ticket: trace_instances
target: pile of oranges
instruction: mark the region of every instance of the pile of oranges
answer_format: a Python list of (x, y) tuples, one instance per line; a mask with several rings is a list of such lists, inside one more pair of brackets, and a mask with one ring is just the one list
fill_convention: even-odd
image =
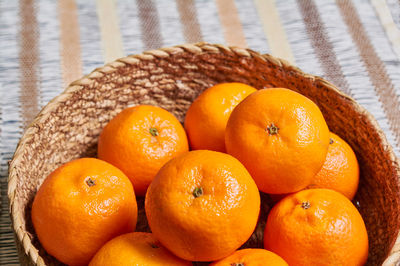
[[(159, 107), (144, 105), (135, 106), (123, 110), (105, 126), (98, 140), (98, 158), (82, 158), (64, 164), (49, 175), (38, 191), (32, 205), (32, 220), (38, 239), (47, 252), (66, 265), (192, 265), (192, 261), (209, 262), (214, 266), (289, 265), (364, 265), (368, 256), (368, 237), (363, 219), (351, 201), (357, 191), (359, 176), (357, 158), (349, 145), (338, 136), (330, 132), (321, 112), (315, 103), (298, 93), (284, 88), (256, 89), (243, 83), (222, 83), (207, 89), (194, 101), (187, 112), (183, 127), (171, 113)], [(259, 220), (260, 208), (260, 193), (268, 193), (276, 202), (268, 216), (264, 233), (264, 248), (239, 249), (252, 235)], [(136, 196), (145, 197), (145, 211), (151, 233), (135, 232), (138, 212)]]

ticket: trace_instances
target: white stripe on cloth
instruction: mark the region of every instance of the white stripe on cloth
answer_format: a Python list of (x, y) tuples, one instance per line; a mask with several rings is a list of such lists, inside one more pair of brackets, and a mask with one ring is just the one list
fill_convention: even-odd
[(286, 0), (282, 1), (276, 1), (277, 8), (281, 18), (282, 24), (286, 32), (287, 38), (292, 50), (294, 56), (296, 61), (296, 65), (300, 68), (305, 72), (316, 75), (323, 76), (322, 69), (314, 50), (312, 46), (308, 35), (301, 15), (297, 4), (295, 0)]
[(56, 1), (38, 0), (38, 12), (37, 16), (40, 34), (39, 35), (40, 69), (41, 91), (40, 95), (41, 95), (39, 104), (40, 108), (47, 104), (50, 100), (62, 92), (63, 88), (62, 87), (61, 64), (60, 59), (60, 36), (59, 32), (58, 5)]
[(281, 58), (286, 60), (292, 64), (295, 64), (295, 59), (291, 48), (288, 42), (287, 37), (282, 25), (280, 15), (276, 7), (276, 0), (254, 0), (265, 34), (269, 44), (271, 55)]
[(394, 149), (397, 155), (400, 155), (400, 149), (396, 145), (395, 137), (389, 126), (389, 122), (385, 114), (381, 103), (372, 84), (365, 67), (355, 46), (349, 33), (347, 28), (335, 3), (322, 3), (319, 1), (315, 1), (320, 14), (324, 14), (321, 18), (325, 25), (332, 44), (338, 59), (348, 83), (354, 99), (371, 113), (375, 117), (383, 131), (384, 131), (389, 142)]
[(270, 52), (267, 40), (263, 30), (263, 28), (255, 6), (253, 1), (248, 1), (236, 0), (235, 2), (242, 25), (244, 34), (249, 48), (254, 50), (263, 54)]
[(185, 43), (185, 40), (183, 34), (183, 30), (180, 19), (179, 13), (177, 8), (176, 1), (154, 1), (155, 6), (158, 11), (157, 13), (159, 17), (160, 26), (160, 30), (163, 42), (162, 46), (172, 46)]
[(98, 22), (100, 27), (102, 49), (104, 62), (107, 63), (111, 62), (119, 58), (123, 57), (124, 54), (121, 35), (119, 25), (119, 18), (117, 13), (116, 0), (97, 0), (96, 2)]
[(1, 152), (5, 159), (10, 159), (14, 151), (22, 130), (21, 128), (22, 124), (20, 96), (20, 80), (19, 57), (18, 51), (19, 49), (18, 39), (19, 31), (18, 33), (19, 27), (18, 1), (12, 1), (9, 3), (5, 3), (4, 1), (0, 1), (0, 26), (1, 30), (0, 41), (0, 83), (1, 89), (0, 106), (2, 107), (1, 124)]
[(216, 5), (214, 1), (195, 1), (195, 6), (197, 11), (198, 21), (200, 25), (203, 41), (211, 43), (226, 44), (225, 40), (223, 35), (222, 28), (219, 18)]
[(19, 17), (18, 10), (18, 1), (0, 1), (0, 27), (1, 31), (0, 38), (0, 182), (1, 190), (0, 231), (0, 243), (2, 243), (2, 250), (8, 252), (0, 252), (0, 265), (18, 264), (19, 262), (14, 241), (14, 236), (11, 230), (11, 222), (9, 218), (8, 209), (7, 187), (8, 165), (7, 163), (12, 157), (22, 132), (21, 106), (19, 97), (20, 91), (18, 44)]
[(358, 0), (355, 0), (354, 3), (357, 7), (357, 11), (359, 15), (360, 19), (366, 30), (366, 32), (377, 54), (384, 63), (387, 72), (395, 88), (396, 94), (400, 97), (400, 59), (395, 52), (390, 41), (385, 33), (385, 31), (374, 10), (370, 3)]
[(127, 55), (132, 54), (137, 54), (142, 52), (144, 48), (141, 33), (139, 18), (139, 14), (137, 6), (134, 2), (130, 1), (117, 1), (117, 7), (119, 16), (120, 26), (124, 50)]
[(100, 31), (96, 9), (96, 5), (95, 1), (77, 0), (77, 7), (80, 32), (80, 36), (81, 54), (83, 69), (83, 73), (87, 74), (91, 72), (96, 68), (104, 65), (101, 47), (101, 42)]

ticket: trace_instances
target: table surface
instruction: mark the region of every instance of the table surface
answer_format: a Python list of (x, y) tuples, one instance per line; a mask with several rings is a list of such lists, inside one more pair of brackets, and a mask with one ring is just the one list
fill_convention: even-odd
[(71, 82), (105, 63), (126, 55), (166, 46), (203, 41), (250, 48), (261, 53), (268, 53), (288, 60), (306, 72), (322, 76), (336, 85), (344, 92), (350, 95), (370, 112), (377, 120), (398, 156), (400, 151), (400, 0), (275, 0), (72, 0), (18, 0), (0, 0), (0, 174), (1, 196), (0, 237), (0, 265), (18, 264), (8, 211), (7, 188), (7, 162), (11, 159), (18, 141), (26, 127), (44, 105), (61, 92)]

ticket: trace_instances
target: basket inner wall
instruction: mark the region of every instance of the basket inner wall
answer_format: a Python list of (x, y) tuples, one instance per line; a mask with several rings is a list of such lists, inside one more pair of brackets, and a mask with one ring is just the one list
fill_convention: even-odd
[[(387, 148), (381, 144), (382, 136), (368, 119), (368, 115), (364, 113), (350, 100), (331, 89), (324, 83), (311, 77), (301, 75), (293, 68), (284, 66), (280, 67), (272, 62), (264, 60), (256, 54), (251, 52), (252, 57), (240, 56), (230, 51), (220, 50), (199, 53), (183, 52), (177, 53), (164, 58), (155, 58), (151, 60), (143, 60), (138, 64), (125, 66), (94, 80), (91, 84), (82, 86), (82, 89), (73, 90), (63, 103), (58, 104), (44, 120), (34, 125), (36, 132), (27, 142), (23, 152), (24, 161), (17, 166), (18, 179), (16, 200), (24, 218), (22, 225), (33, 236), (33, 243), (48, 264), (60, 264), (44, 252), (35, 236), (30, 217), (30, 209), (33, 198), (38, 188), (48, 174), (60, 165), (73, 159), (96, 155), (97, 138), (105, 124), (119, 112), (128, 106), (143, 104), (157, 105), (175, 114), (182, 123), (186, 111), (192, 102), (202, 90), (216, 83), (233, 81), (246, 83), (259, 89), (271, 87), (285, 87), (300, 92), (319, 105), (331, 130), (347, 141), (355, 151), (360, 164), (360, 187), (354, 202), (360, 211), (366, 223), (370, 241), (370, 253), (368, 264), (377, 265), (382, 263), (390, 250), (397, 236), (399, 226), (399, 188), (396, 171)], [(258, 238), (262, 235), (262, 223), (253, 237)], [(264, 199), (265, 210), (269, 209), (268, 202)]]

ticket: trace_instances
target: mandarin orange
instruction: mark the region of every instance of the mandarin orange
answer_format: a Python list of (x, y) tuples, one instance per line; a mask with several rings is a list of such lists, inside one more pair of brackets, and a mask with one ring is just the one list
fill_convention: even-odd
[(229, 255), (242, 245), (251, 235), (256, 226), (260, 209), (260, 196), (256, 185), (244, 166), (236, 159), (230, 155), (218, 152), (205, 150), (198, 150), (186, 153), (171, 160), (162, 167), (148, 189), (145, 201), (145, 208), (149, 225), (155, 237), (174, 254), (186, 260), (195, 261), (206, 261), (217, 260)]
[(142, 196), (145, 195), (147, 188), (162, 165), (172, 158), (187, 151), (188, 151), (188, 143), (185, 131), (179, 121), (169, 112), (159, 107), (146, 105), (141, 105), (128, 108), (122, 111), (107, 124), (101, 133), (98, 144), (98, 157), (114, 165), (123, 171), (129, 178), (134, 185), (135, 193)]
[(312, 179), (321, 168), (325, 160), (329, 144), (329, 130), (322, 114), (317, 105), (303, 95), (284, 88), (261, 89), (250, 95), (240, 103), (233, 111), (227, 123), (225, 139), (227, 152), (240, 160), (253, 177), (259, 189), (266, 193), (278, 194), (295, 192), (301, 190), (311, 183)]
[(219, 261), (210, 264), (210, 266), (262, 266), (266, 265), (271, 266), (289, 266), (281, 257), (274, 253), (270, 251), (263, 249), (252, 249), (248, 248), (250, 249), (245, 249), (239, 250), (235, 252), (231, 255)]
[(137, 215), (137, 207), (135, 195), (131, 182), (120, 170), (108, 163), (94, 158), (84, 158), (69, 162), (58, 168), (49, 175), (41, 186), (34, 199), (32, 207), (32, 220), (35, 230), (40, 242), (47, 252), (62, 262), (69, 265), (87, 265), (95, 253), (109, 240), (119, 235), (135, 230)]
[(172, 254), (157, 241), (151, 233), (137, 232), (130, 233), (119, 236), (113, 239), (107, 243), (99, 250), (91, 261), (89, 266), (111, 266), (136, 265), (163, 266), (187, 266), (192, 265), (192, 263), (181, 259)]
[(290, 195), (286, 197), (273, 207), (268, 217), (264, 234), (264, 244), (265, 248), (281, 256), (290, 265), (364, 265), (368, 256), (368, 236), (364, 222), (359, 212), (349, 199), (340, 193), (329, 189), (308, 189)]
[(330, 133), (330, 143), (326, 159), (320, 171), (314, 177), (310, 186), (308, 187), (317, 188), (325, 188), (332, 189), (341, 193), (352, 200), (357, 191), (359, 180), (359, 167), (357, 159), (351, 147), (342, 139), (334, 133)]
[(226, 125), (229, 117), (232, 111), (236, 106), (241, 101), (250, 94), (256, 91), (254, 87), (241, 83), (234, 82), (232, 83), (224, 83), (218, 84), (207, 89), (192, 103), (187, 112), (184, 125), (187, 132), (191, 148), (195, 150), (198, 149), (204, 149), (225, 152), (225, 142), (224, 138)]

